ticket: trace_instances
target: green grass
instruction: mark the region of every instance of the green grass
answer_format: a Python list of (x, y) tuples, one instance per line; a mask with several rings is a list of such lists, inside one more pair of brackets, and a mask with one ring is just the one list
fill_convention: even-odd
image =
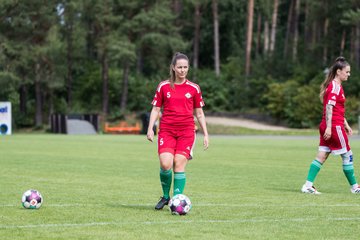
[[(360, 221), (360, 196), (351, 194), (343, 173), (340, 158), (331, 157), (319, 174), (316, 185), (323, 194), (319, 196), (306, 195), (299, 192), (305, 178), (310, 164), (317, 150), (318, 137), (283, 137), (259, 136), (237, 137), (212, 136), (210, 148), (206, 151), (201, 150), (201, 136), (198, 137), (194, 160), (190, 162), (187, 168), (187, 185), (184, 192), (193, 201), (193, 208), (188, 216), (172, 216), (168, 210), (156, 211), (153, 208), (161, 193), (158, 175), (159, 168), (156, 151), (156, 144), (147, 142), (144, 136), (100, 135), (96, 136), (40, 135), (17, 134), (0, 138), (0, 239), (7, 239), (270, 239), (355, 239)], [(45, 200), (43, 206), (38, 210), (28, 210), (21, 207), (21, 196), (24, 191), (32, 188), (39, 190), (43, 195)], [(358, 138), (352, 138), (351, 143), (355, 158), (355, 171), (360, 172), (360, 164), (356, 156), (360, 151), (360, 142)]]
[(235, 126), (228, 126), (222, 125), (208, 124), (207, 126), (208, 130), (211, 134), (228, 135), (272, 135), (293, 136), (316, 136), (318, 133), (318, 129), (291, 129), (279, 131), (275, 130), (261, 130)]

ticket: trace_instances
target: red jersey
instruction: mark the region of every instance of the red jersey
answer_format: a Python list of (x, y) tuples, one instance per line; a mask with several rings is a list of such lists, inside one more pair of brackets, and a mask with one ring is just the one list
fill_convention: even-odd
[(332, 123), (333, 127), (335, 125), (339, 125), (344, 126), (345, 110), (345, 101), (346, 101), (344, 93), (342, 86), (335, 81), (333, 80), (328, 86), (325, 92), (323, 99), (323, 113), (322, 122), (326, 122), (326, 105), (329, 104), (333, 106)]
[(169, 80), (163, 81), (158, 85), (152, 104), (154, 106), (163, 108), (160, 124), (160, 129), (180, 129), (178, 128), (194, 129), (195, 127), (193, 112), (195, 108), (200, 108), (205, 105), (202, 96), (200, 87), (196, 84), (186, 79), (184, 83), (180, 84), (174, 84), (174, 89), (171, 88)]

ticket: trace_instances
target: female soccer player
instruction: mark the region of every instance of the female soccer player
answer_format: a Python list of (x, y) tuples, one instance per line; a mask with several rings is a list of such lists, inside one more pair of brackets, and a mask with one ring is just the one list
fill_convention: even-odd
[(147, 139), (152, 142), (154, 138), (154, 134), (153, 127), (162, 110), (159, 128), (158, 139), (158, 151), (160, 163), (160, 180), (162, 187), (163, 195), (155, 207), (156, 210), (161, 210), (170, 201), (170, 189), (172, 181), (172, 172), (174, 172), (173, 194), (175, 195), (183, 193), (186, 181), (185, 168), (187, 163), (191, 158), (196, 136), (195, 129), (194, 114), (204, 133), (203, 145), (205, 150), (209, 147), (209, 140), (204, 113), (202, 109), (204, 103), (201, 92), (200, 87), (186, 78), (189, 68), (189, 61), (187, 56), (181, 53), (176, 53), (173, 57), (170, 66), (170, 79), (161, 82), (158, 86), (152, 102), (153, 107), (150, 115), (149, 124), (147, 132)]
[(342, 87), (342, 83), (347, 80), (350, 75), (350, 64), (342, 57), (338, 57), (333, 65), (330, 69), (328, 75), (321, 85), (320, 88), (320, 98), (323, 104), (323, 115), (322, 120), (319, 126), (320, 140), (318, 154), (311, 164), (306, 181), (301, 190), (303, 193), (320, 194), (320, 192), (312, 185), (315, 179), (322, 166), (327, 159), (330, 153), (341, 156), (343, 164), (343, 171), (351, 187), (351, 192), (356, 194), (360, 193), (360, 188), (354, 175), (353, 158), (352, 152), (349, 145), (347, 134), (352, 135), (352, 130), (345, 118), (345, 95)]

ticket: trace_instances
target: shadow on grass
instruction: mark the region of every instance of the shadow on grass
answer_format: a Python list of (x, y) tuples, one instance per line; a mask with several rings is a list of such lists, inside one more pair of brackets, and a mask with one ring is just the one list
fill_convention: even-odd
[(136, 210), (134, 209), (138, 210), (155, 211), (154, 206), (149, 204), (106, 204), (108, 207), (115, 208), (133, 209)]
[(269, 187), (269, 189), (273, 189), (272, 190), (284, 193), (284, 192), (291, 193), (295, 193), (304, 194), (301, 191), (301, 184), (299, 187), (297, 186), (293, 188), (283, 187)]

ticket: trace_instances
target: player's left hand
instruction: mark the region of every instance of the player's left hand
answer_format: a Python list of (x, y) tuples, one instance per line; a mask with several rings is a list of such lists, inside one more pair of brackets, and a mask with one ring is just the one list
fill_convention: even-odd
[(345, 129), (348, 135), (351, 136), (353, 133), (353, 131), (351, 127), (345, 127)]
[(206, 135), (205, 134), (203, 142), (204, 150), (207, 150), (209, 146), (209, 137)]

